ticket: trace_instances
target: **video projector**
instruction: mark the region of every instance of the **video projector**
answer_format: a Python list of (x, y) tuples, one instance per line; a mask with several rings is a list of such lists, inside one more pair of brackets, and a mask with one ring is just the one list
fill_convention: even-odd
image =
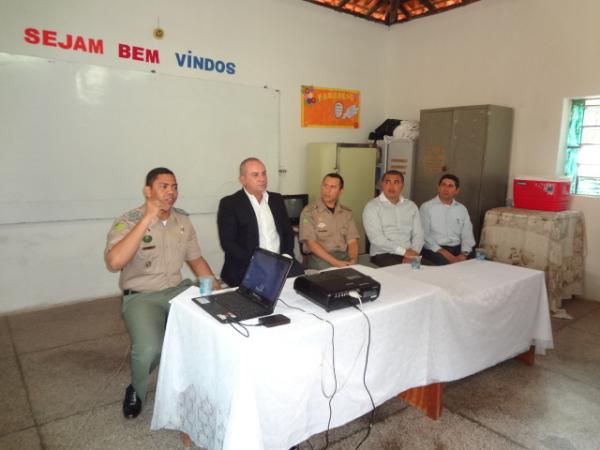
[(355, 305), (359, 303), (358, 299), (349, 294), (353, 292), (358, 293), (362, 302), (373, 301), (379, 297), (381, 284), (368, 276), (363, 274), (352, 268), (343, 268), (345, 269), (328, 270), (312, 275), (305, 275), (297, 277), (294, 282), (294, 289), (301, 295), (320, 306), (329, 312), (335, 310)]

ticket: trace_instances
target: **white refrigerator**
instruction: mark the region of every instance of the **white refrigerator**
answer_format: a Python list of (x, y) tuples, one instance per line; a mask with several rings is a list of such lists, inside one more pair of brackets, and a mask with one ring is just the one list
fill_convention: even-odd
[(381, 177), (386, 171), (394, 169), (400, 171), (404, 176), (404, 188), (402, 194), (406, 198), (411, 199), (411, 194), (413, 182), (416, 144), (414, 140), (403, 138), (390, 138), (386, 136), (385, 139), (376, 141), (378, 151), (378, 155), (376, 167), (376, 189), (379, 190), (379, 181)]
[(373, 144), (312, 143), (307, 145), (306, 172), (306, 187), (310, 202), (316, 201), (320, 195), (320, 188), (323, 177), (328, 173), (334, 172), (340, 174), (344, 179), (345, 186), (340, 202), (351, 209), (360, 234), (359, 247), (359, 253), (365, 253), (365, 234), (362, 222), (362, 214), (365, 204), (375, 196), (375, 176), (377, 149)]

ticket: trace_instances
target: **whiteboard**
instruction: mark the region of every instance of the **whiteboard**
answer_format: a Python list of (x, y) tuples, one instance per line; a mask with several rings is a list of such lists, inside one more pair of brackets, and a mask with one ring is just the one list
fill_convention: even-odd
[(0, 190), (0, 224), (113, 218), (143, 203), (142, 190), (147, 172), (154, 167), (165, 166), (174, 171), (177, 177), (180, 195), (177, 205), (192, 214), (215, 213), (219, 199), (239, 189), (238, 176), (239, 163), (248, 156), (257, 156), (267, 167), (270, 189), (278, 188), (279, 150), (279, 94), (276, 90), (221, 82), (57, 61), (0, 53), (0, 178), (4, 187)]

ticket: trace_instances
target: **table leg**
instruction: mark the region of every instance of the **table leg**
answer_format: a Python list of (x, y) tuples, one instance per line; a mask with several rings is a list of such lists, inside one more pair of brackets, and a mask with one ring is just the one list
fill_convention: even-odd
[(183, 432), (180, 433), (182, 443), (185, 449), (186, 448), (190, 448), (192, 444), (192, 443), (191, 439), (187, 433)]
[(443, 383), (435, 383), (429, 385), (413, 388), (399, 394), (400, 398), (420, 410), (426, 413), (431, 419), (436, 420), (441, 416), (443, 404)]
[(523, 362), (528, 365), (533, 365), (535, 360), (535, 346), (531, 345), (529, 349), (529, 350), (518, 355), (513, 358), (517, 360)]

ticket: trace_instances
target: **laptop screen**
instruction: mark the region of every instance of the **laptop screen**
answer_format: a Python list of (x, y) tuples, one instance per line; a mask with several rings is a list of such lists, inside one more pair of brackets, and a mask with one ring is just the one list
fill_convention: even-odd
[(293, 261), (289, 258), (276, 254), (260, 248), (256, 248), (253, 255), (239, 289), (254, 295), (260, 297), (261, 303), (269, 303), (264, 306), (269, 306), (277, 301)]

